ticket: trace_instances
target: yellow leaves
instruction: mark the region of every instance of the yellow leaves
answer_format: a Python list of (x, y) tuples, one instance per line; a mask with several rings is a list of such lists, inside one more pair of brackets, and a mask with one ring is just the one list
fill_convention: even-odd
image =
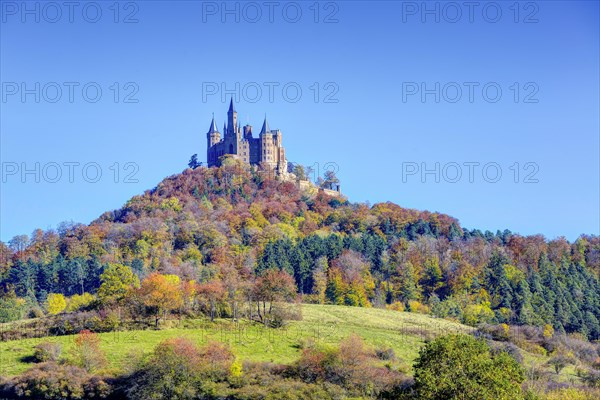
[(397, 301), (391, 304), (387, 305), (386, 304), (386, 309), (401, 312), (405, 311), (405, 307), (404, 303)]
[(178, 198), (174, 197), (169, 197), (168, 199), (164, 199), (161, 203), (161, 209), (164, 210), (172, 210), (176, 212), (177, 212), (181, 211), (182, 207), (180, 203)]
[(466, 307), (464, 311), (464, 319), (466, 324), (471, 325), (476, 325), (479, 323), (492, 321), (495, 316), (488, 304), (471, 304)]
[(292, 240), (297, 238), (298, 234), (296, 229), (292, 226), (286, 223), (279, 223), (275, 225), (287, 238), (292, 239)]
[(84, 292), (82, 295), (76, 294), (69, 298), (67, 303), (66, 311), (71, 312), (77, 311), (82, 308), (87, 306), (94, 300), (94, 296), (90, 293)]
[(552, 338), (554, 333), (554, 329), (552, 325), (548, 324), (547, 323), (544, 327), (543, 332), (543, 336), (546, 338)]
[(180, 280), (179, 276), (172, 274), (165, 274), (164, 277), (166, 282), (173, 285), (179, 285), (180, 281)]
[(410, 300), (408, 303), (409, 309), (411, 312), (423, 314), (430, 314), (430, 307), (418, 301), (414, 300)]
[(525, 274), (515, 266), (508, 264), (507, 264), (503, 266), (507, 277), (510, 281), (516, 284), (525, 279)]
[(48, 313), (54, 315), (59, 313), (63, 311), (67, 306), (65, 298), (62, 294), (58, 294), (50, 293), (47, 298), (47, 307)]
[(229, 371), (231, 376), (234, 377), (239, 377), (243, 374), (243, 369), (242, 364), (239, 359), (236, 358), (234, 362), (231, 365)]
[(185, 250), (183, 256), (183, 260), (185, 261), (190, 260), (194, 260), (200, 262), (202, 262), (203, 258), (203, 256), (198, 247), (194, 245), (188, 245)]
[(257, 226), (262, 227), (266, 227), (269, 223), (262, 213), (260, 206), (255, 203), (254, 203), (249, 207), (249, 211), (257, 225)]

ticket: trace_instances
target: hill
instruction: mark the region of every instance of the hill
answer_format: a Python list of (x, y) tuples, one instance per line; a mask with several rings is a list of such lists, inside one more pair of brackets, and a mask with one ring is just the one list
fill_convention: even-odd
[(391, 307), (452, 318), (467, 324), (495, 323), (551, 325), (559, 332), (578, 332), (591, 339), (600, 338), (600, 237), (582, 236), (572, 244), (563, 238), (548, 240), (541, 236), (521, 236), (506, 230), (495, 233), (464, 229), (456, 219), (444, 214), (406, 209), (392, 203), (358, 204), (324, 194), (304, 191), (292, 182), (278, 181), (268, 174), (228, 159), (222, 167), (189, 169), (163, 180), (157, 187), (131, 199), (121, 208), (104, 214), (88, 226), (80, 224), (62, 224), (57, 231), (36, 230), (31, 237), (17, 236), (7, 244), (0, 243), (0, 288), (4, 294), (0, 303), (0, 322), (43, 313), (50, 292), (70, 296), (97, 292), (102, 272), (111, 264), (127, 265), (142, 279), (153, 272), (176, 275), (185, 281), (208, 282), (219, 281), (227, 285), (229, 296), (223, 303), (234, 304), (245, 282), (251, 282), (265, 270), (279, 269), (292, 275), (304, 302), (383, 307)]

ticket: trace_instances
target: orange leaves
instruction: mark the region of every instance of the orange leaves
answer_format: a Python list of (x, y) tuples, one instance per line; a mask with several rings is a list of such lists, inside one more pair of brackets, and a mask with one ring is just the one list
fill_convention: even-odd
[(172, 275), (165, 275), (157, 273), (153, 273), (143, 281), (139, 291), (141, 297), (144, 304), (149, 307), (153, 307), (161, 311), (164, 311), (176, 309), (183, 305), (183, 299), (181, 287), (178, 276)]
[(271, 302), (291, 299), (296, 293), (296, 285), (294, 279), (287, 273), (288, 272), (270, 269), (263, 273), (263, 275), (256, 280), (255, 293), (258, 299)]

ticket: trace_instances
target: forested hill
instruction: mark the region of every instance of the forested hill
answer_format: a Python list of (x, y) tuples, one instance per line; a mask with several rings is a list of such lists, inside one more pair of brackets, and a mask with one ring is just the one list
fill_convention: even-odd
[[(230, 160), (224, 167), (188, 169), (163, 181), (155, 188), (131, 199), (121, 209), (105, 213), (89, 225), (62, 224), (57, 231), (36, 230), (31, 237), (17, 236), (7, 244), (1, 243), (0, 280), (3, 302), (13, 299), (26, 313), (42, 304), (49, 293), (61, 293), (67, 296), (97, 291), (102, 271), (110, 262), (127, 265), (142, 278), (156, 271), (199, 282), (222, 281), (227, 288), (236, 288), (270, 268), (283, 269), (293, 276), (304, 302), (344, 304), (367, 307), (387, 307), (451, 318), (473, 325), (485, 322), (540, 325), (552, 324), (557, 331), (579, 332), (591, 339), (600, 338), (600, 237), (583, 235), (573, 243), (561, 238), (548, 241), (542, 236), (520, 236), (507, 230), (494, 233), (463, 229), (455, 218), (443, 214), (405, 209), (393, 203), (357, 204), (322, 194), (301, 192), (294, 183), (277, 181)], [(3, 313), (1, 320), (14, 319), (16, 314)]]

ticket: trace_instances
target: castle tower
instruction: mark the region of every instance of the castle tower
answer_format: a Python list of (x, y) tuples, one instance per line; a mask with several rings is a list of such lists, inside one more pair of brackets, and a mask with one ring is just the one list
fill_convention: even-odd
[(235, 110), (233, 102), (233, 97), (231, 97), (229, 109), (227, 113), (228, 119), (228, 129), (226, 135), (235, 135), (237, 128), (238, 124), (237, 123), (237, 113)]
[(259, 135), (260, 145), (260, 161), (270, 164), (272, 167), (274, 164), (273, 137), (269, 128), (267, 119), (265, 114), (265, 117), (262, 128)]
[(216, 165), (218, 158), (216, 146), (221, 140), (220, 135), (217, 128), (215, 120), (213, 116), (209, 130), (207, 133), (207, 140), (208, 144), (207, 149), (207, 161), (209, 166)]

